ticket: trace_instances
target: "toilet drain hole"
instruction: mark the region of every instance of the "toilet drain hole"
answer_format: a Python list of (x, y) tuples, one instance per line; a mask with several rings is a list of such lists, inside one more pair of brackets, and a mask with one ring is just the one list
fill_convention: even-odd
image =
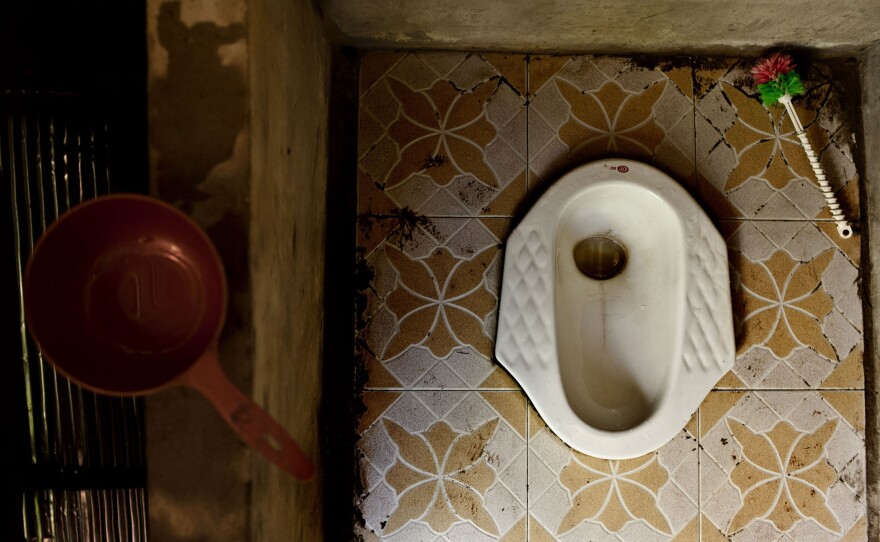
[(604, 236), (592, 236), (582, 240), (575, 245), (573, 255), (576, 264), (581, 273), (590, 278), (597, 280), (607, 280), (619, 274), (625, 266), (627, 258), (625, 247), (614, 239)]

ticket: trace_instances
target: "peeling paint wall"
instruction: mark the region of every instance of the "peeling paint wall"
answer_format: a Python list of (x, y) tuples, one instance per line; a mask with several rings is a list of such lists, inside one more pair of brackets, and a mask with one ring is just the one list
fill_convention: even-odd
[[(229, 285), (229, 310), (219, 349), (222, 366), (237, 385), (250, 394), (252, 378), (252, 301), (248, 271), (248, 202), (250, 170), (246, 0), (148, 0), (148, 106), (151, 194), (181, 208), (205, 228), (217, 247), (226, 268)], [(204, 399), (187, 389), (171, 389), (147, 398), (147, 440), (149, 503), (151, 539), (157, 541), (183, 541), (240, 542), (249, 538), (250, 454)]]
[[(321, 20), (308, 1), (251, 0), (249, 10), (250, 85), (252, 108), (250, 258), (254, 305), (254, 397), (271, 411), (316, 462), (320, 459), (317, 418), (321, 389), (321, 347), (323, 339), (323, 292), (328, 103), (330, 50), (323, 36)], [(318, 541), (322, 539), (320, 478), (304, 484), (293, 480), (263, 462), (254, 463), (254, 472), (251, 532), (254, 542), (295, 541)]]
[(784, 0), (773, 2), (754, 0), (732, 0), (724, 2), (709, 0), (626, 0), (598, 2), (594, 0), (470, 0), (410, 0), (402, 3), (385, 0), (319, 0), (325, 16), (336, 25), (336, 38), (345, 43), (363, 47), (437, 48), (493, 51), (639, 53), (730, 53), (736, 50), (753, 51), (781, 44), (795, 44), (805, 47), (844, 50), (859, 49), (880, 39), (880, 11), (873, 0), (830, 2), (819, 0)]

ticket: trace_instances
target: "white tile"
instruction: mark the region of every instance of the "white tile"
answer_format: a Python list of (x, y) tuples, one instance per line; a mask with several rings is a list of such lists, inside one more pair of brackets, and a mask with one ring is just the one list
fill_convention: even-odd
[(397, 448), (388, 436), (380, 422), (370, 427), (362, 436), (358, 444), (358, 448), (369, 460), (371, 465), (384, 476), (384, 472), (393, 464), (397, 457)]
[(798, 261), (805, 262), (810, 261), (832, 247), (831, 243), (827, 238), (814, 224), (808, 223), (802, 223), (796, 235), (785, 246), (785, 250), (790, 254), (792, 258)]
[(449, 388), (463, 388), (467, 387), (466, 383), (454, 373), (450, 367), (441, 360), (436, 362), (434, 366), (425, 373), (413, 387), (418, 388), (438, 388), (442, 389)]
[(838, 482), (830, 488), (828, 495), (828, 504), (838, 521), (841, 533), (848, 531), (865, 512), (866, 507), (863, 492), (861, 498), (842, 482)]
[(529, 498), (529, 511), (550, 533), (556, 533), (561, 522), (571, 505), (568, 492), (558, 483), (553, 483), (541, 496), (536, 499)]
[(760, 261), (770, 257), (777, 248), (762, 232), (753, 222), (745, 222), (738, 228), (728, 241), (728, 246), (733, 249), (743, 254), (753, 261)]
[(386, 410), (383, 417), (395, 422), (411, 433), (418, 433), (426, 431), (436, 420), (436, 416), (418, 400), (415, 396), (410, 393), (405, 393), (387, 410)]
[(498, 415), (480, 396), (478, 392), (468, 392), (462, 401), (458, 403), (454, 409), (444, 419), (456, 430), (462, 432), (471, 432), (485, 423), (490, 420), (498, 417)]
[(863, 321), (862, 308), (862, 301), (859, 292), (859, 283), (854, 283), (844, 294), (835, 298), (835, 304), (845, 318), (858, 330), (862, 332)]
[(384, 362), (385, 367), (406, 387), (411, 387), (423, 378), (438, 362), (428, 349), (423, 347), (410, 347), (402, 352), (399, 356)]
[(840, 360), (842, 360), (852, 351), (853, 347), (862, 341), (862, 333), (857, 329), (837, 310), (833, 310), (825, 319), (823, 326), (823, 330), (826, 336), (829, 340), (837, 353)]
[(803, 178), (799, 178), (789, 183), (784, 190), (785, 195), (799, 210), (802, 217), (811, 219), (817, 216), (826, 204), (825, 200), (817, 186), (813, 183)]
[(445, 76), (457, 87), (464, 90), (470, 90), (497, 74), (491, 65), (476, 54), (470, 54), (447, 75), (441, 72), (440, 75)]
[(518, 499), (509, 488), (500, 483), (497, 483), (486, 492), (485, 501), (485, 507), (495, 521), (500, 533), (504, 533), (510, 530), (526, 513), (526, 505)]
[(530, 502), (538, 499), (553, 485), (558, 483), (558, 473), (555, 473), (542, 462), (531, 448), (528, 453), (529, 460), (528, 463), (528, 489), (531, 496)]
[(548, 428), (544, 428), (535, 435), (531, 440), (529, 444), (530, 450), (534, 452), (536, 461), (540, 461), (545, 465), (554, 473), (558, 475), (561, 470), (570, 461), (570, 449)]
[[(686, 490), (676, 484), (667, 484), (659, 491), (658, 508), (668, 521), (673, 533), (679, 532), (691, 522), (697, 514), (696, 491), (697, 480), (696, 461), (693, 461), (694, 467), (693, 472), (689, 473), (691, 478), (689, 482), (693, 487)], [(693, 497), (687, 494), (691, 493)]]
[(762, 387), (762, 383), (767, 376), (781, 363), (769, 349), (761, 347), (753, 347), (741, 356), (737, 357), (733, 370), (736, 375), (746, 384), (746, 387), (755, 388)]
[(433, 542), (440, 539), (428, 526), (417, 522), (413, 522), (408, 524), (394, 534), (382, 539), (383, 541), (392, 542)]
[[(446, 189), (440, 187), (434, 195), (423, 204), (417, 208), (421, 214), (437, 216), (439, 215), (454, 216), (467, 216), (471, 214), (468, 207)], [(408, 206), (413, 207), (407, 201), (399, 201), (402, 207)]]
[(801, 348), (795, 350), (789, 357), (786, 362), (797, 374), (801, 376), (809, 387), (814, 388), (820, 386), (836, 367), (835, 363), (822, 357), (813, 350), (809, 348)]
[(455, 348), (445, 360), (445, 363), (459, 375), (468, 387), (476, 387), (492, 373), (494, 367), (493, 363), (478, 353), (470, 347), (466, 346), (467, 347)]
[[(509, 468), (511, 464), (520, 459), (520, 457), (525, 455), (525, 444), (521, 437), (505, 422), (502, 421), (497, 427), (495, 433), (492, 438), (487, 444), (485, 450), (490, 465), (497, 471), (501, 471)], [(525, 467), (524, 458), (522, 466)], [(525, 475), (525, 470), (521, 474)]]
[[(803, 414), (806, 407), (804, 403), (818, 398), (815, 393), (809, 392), (792, 391), (775, 393), (769, 392), (756, 392), (755, 395), (761, 399), (765, 404), (769, 405), (779, 418), (794, 420), (799, 420), (798, 416)], [(741, 420), (751, 427), (750, 420), (746, 419)], [(771, 427), (776, 424), (776, 419), (770, 422)], [(815, 424), (816, 427), (826, 420), (821, 420), (823, 421)]]
[(441, 190), (428, 175), (415, 174), (405, 181), (396, 186), (392, 187), (386, 188), (386, 194), (400, 207), (409, 207), (412, 209), (419, 209), (440, 205), (437, 203), (427, 203)]
[[(518, 446), (519, 450), (517, 454), (507, 465), (503, 470), (496, 468), (498, 475), (498, 480), (503, 483), (505, 487), (519, 504), (525, 506), (527, 498), (526, 494), (527, 490), (527, 453), (524, 446)], [(492, 452), (489, 450), (491, 443), (487, 447), (487, 453), (491, 456)]]
[(384, 484), (377, 487), (364, 499), (359, 504), (361, 513), (362, 513), (368, 528), (377, 532), (381, 532), (381, 525), (383, 521), (387, 520), (388, 514), (396, 507), (397, 503), (396, 495), (393, 489)]
[[(405, 83), (413, 89), (425, 89), (431, 86), (438, 78), (443, 77), (444, 73), (450, 64), (456, 64), (463, 59), (463, 55), (443, 53), (432, 62), (437, 64), (439, 72), (432, 68), (417, 55), (408, 55), (402, 60), (391, 70), (389, 75)], [(441, 62), (440, 58), (445, 56), (444, 60)]]
[(418, 399), (420, 403), (430, 410), (436, 419), (442, 419), (454, 408), (465, 399), (469, 392), (457, 391), (443, 390), (441, 391), (413, 391), (409, 395)]
[(494, 536), (489, 535), (481, 531), (471, 523), (466, 522), (457, 524), (450, 528), (443, 540), (467, 542), (489, 542), (498, 539)]

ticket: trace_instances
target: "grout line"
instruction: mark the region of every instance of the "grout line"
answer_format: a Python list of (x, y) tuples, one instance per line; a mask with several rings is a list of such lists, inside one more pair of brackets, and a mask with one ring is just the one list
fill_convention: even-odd
[(697, 198), (702, 199), (702, 192), (699, 180), (699, 173), (697, 149), (696, 118), (697, 85), (696, 84), (696, 61), (695, 57), (691, 57), (691, 73), (692, 77), (691, 82), (692, 87), (691, 91), (692, 99), (693, 153), (694, 175), (693, 173), (694, 188)]
[(701, 431), (701, 408), (698, 408), (696, 413), (697, 417), (697, 435), (695, 435), (697, 442), (696, 450), (697, 456), (697, 511), (697, 531), (698, 535), (697, 540), (702, 542), (702, 533), (701, 531), (702, 523), (701, 519), (702, 515), (702, 477), (701, 454)]
[(800, 392), (804, 392), (817, 391), (815, 392), (828, 391), (857, 392), (864, 392), (866, 388), (712, 388), (710, 392)]
[(526, 137), (525, 145), (526, 159), (526, 200), (532, 188), (531, 183), (531, 170), (530, 165), (531, 157), (530, 155), (531, 151), (529, 143), (530, 139), (530, 102), (531, 98), (530, 79), (530, 55), (524, 56), (525, 82), (525, 105), (526, 119), (525, 123), (526, 131), (525, 137)]
[[(468, 219), (481, 219), (485, 218), (498, 219), (510, 219), (515, 218), (515, 215), (500, 215), (496, 214), (474, 215), (421, 215), (416, 212), (417, 216), (425, 218)], [(400, 220), (405, 220), (404, 216), (393, 214), (371, 214), (367, 213), (358, 215), (358, 218), (376, 219), (385, 220), (391, 220), (395, 219)]]
[[(516, 486), (513, 488), (504, 481), (500, 479), (499, 472), (498, 470), (495, 470), (496, 476), (496, 485), (499, 485), (507, 490), (513, 495)], [(527, 450), (521, 451), (508, 463), (507, 468), (510, 468), (511, 464), (517, 460), (522, 453), (527, 453)], [(521, 502), (518, 497), (514, 493), (513, 497), (516, 503), (523, 505), (527, 505), (526, 502)]]
[(526, 402), (526, 409), (525, 413), (526, 417), (526, 433), (525, 437), (526, 441), (526, 474), (525, 478), (526, 492), (525, 501), (526, 499), (526, 542), (529, 542), (530, 532), (530, 503), (529, 480), (529, 474), (530, 440), (530, 420), (531, 416), (529, 415), (530, 401), (527, 395), (523, 394)]
[[(834, 223), (834, 219), (820, 218), (762, 218), (756, 217), (752, 218), (732, 217), (727, 218), (719, 216), (718, 221), (739, 222), (786, 222), (809, 223)], [(849, 221), (856, 223), (861, 222), (859, 221)]]
[(522, 392), (522, 389), (518, 388), (438, 388), (411, 388), (389, 387), (365, 387), (363, 391), (383, 391), (406, 392), (438, 392), (442, 391), (459, 392), (494, 392), (498, 391), (515, 392)]
[[(493, 392), (497, 391), (516, 392), (521, 392), (526, 395), (521, 388), (470, 388), (448, 387), (409, 388), (401, 387), (365, 387), (363, 391), (384, 391), (407, 392), (421, 392), (426, 391), (435, 392), (440, 391), (463, 392)], [(823, 388), (712, 388), (710, 392), (794, 392), (825, 391), (854, 392), (865, 392), (866, 388)]]
[[(737, 217), (716, 217), (717, 220), (728, 222), (787, 222), (810, 223), (834, 223), (834, 219), (826, 218), (767, 218), (755, 217), (751, 218)], [(425, 218), (464, 219), (512, 219), (517, 217), (514, 215), (492, 214), (470, 215), (454, 215), (431, 214), (427, 215), (418, 215)], [(366, 213), (364, 214), (359, 214), (358, 218), (378, 219), (382, 220), (403, 219), (402, 215), (388, 214), (374, 214)], [(857, 220), (848, 220), (854, 223), (860, 223), (864, 220), (860, 218)], [(530, 172), (527, 171), (527, 188), (530, 176)]]

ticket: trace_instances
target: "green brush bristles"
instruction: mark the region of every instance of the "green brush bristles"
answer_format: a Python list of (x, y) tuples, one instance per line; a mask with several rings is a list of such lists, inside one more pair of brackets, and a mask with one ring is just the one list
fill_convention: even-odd
[(765, 106), (769, 106), (777, 103), (780, 98), (786, 94), (793, 96), (802, 95), (806, 92), (798, 73), (792, 70), (787, 73), (779, 75), (777, 79), (766, 82), (758, 85), (758, 91)]

